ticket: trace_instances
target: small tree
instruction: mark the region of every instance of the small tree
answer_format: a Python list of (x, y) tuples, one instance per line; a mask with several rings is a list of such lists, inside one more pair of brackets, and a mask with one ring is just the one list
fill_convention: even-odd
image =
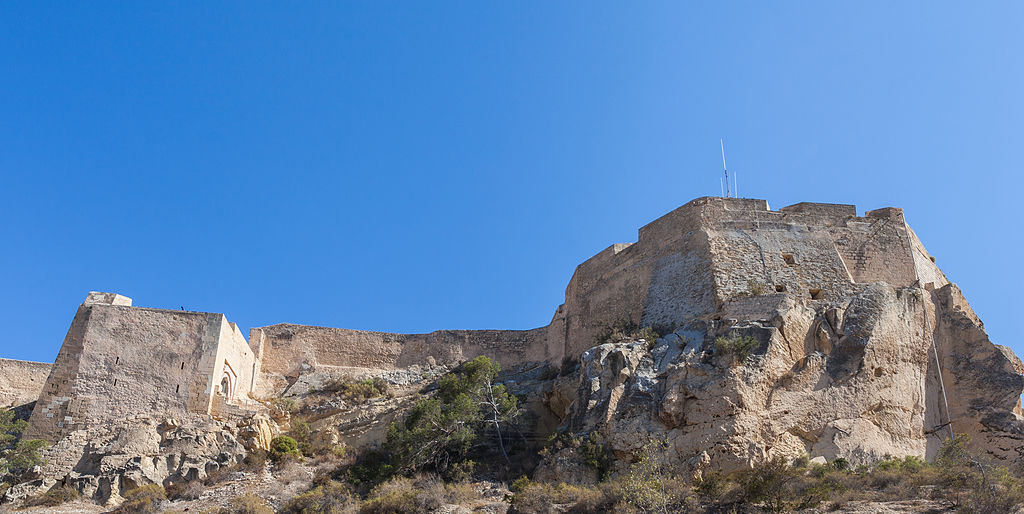
[(439, 380), (437, 395), (419, 401), (402, 422), (393, 423), (388, 427), (386, 446), (395, 458), (400, 472), (410, 473), (429, 466), (443, 472), (452, 464), (463, 460), (480, 432), (487, 428), (493, 428), (504, 458), (509, 462), (502, 431), (503, 427), (515, 421), (520, 411), (515, 397), (507, 392), (503, 385), (495, 384), (494, 380), (501, 367), (483, 355), (464, 364)]
[(298, 449), (298, 443), (290, 436), (280, 435), (273, 438), (271, 442), (269, 454), (270, 458), (277, 463), (287, 459), (301, 459), (301, 454)]
[(10, 475), (16, 480), (20, 479), (30, 468), (46, 463), (39, 453), (47, 446), (44, 440), (21, 440), (22, 432), (27, 428), (27, 421), (15, 418), (13, 411), (3, 409), (0, 413), (0, 475)]
[(667, 441), (648, 441), (636, 456), (638, 459), (621, 479), (622, 494), (624, 499), (631, 505), (643, 513), (654, 512), (668, 512), (670, 497), (666, 490), (664, 481), (668, 474), (660, 457), (664, 452)]

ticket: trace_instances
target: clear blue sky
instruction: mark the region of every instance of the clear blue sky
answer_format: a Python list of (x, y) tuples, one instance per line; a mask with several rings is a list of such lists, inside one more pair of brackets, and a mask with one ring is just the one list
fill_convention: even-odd
[(725, 138), (730, 168), (739, 173), (740, 195), (767, 199), (774, 208), (802, 201), (853, 203), (861, 210), (898, 205), (947, 275), (961, 286), (997, 342), (1024, 352), (1013, 318), (1021, 313), (1020, 155), (1024, 106), (1024, 7), (1019, 3), (862, 2), (630, 3), (330, 2), (62, 3), (25, 1), (0, 5), (0, 313), (2, 357), (50, 361), (56, 354), (77, 306), (89, 290), (115, 291), (134, 298), (136, 305), (222, 312), (244, 328), (287, 322), (400, 332), (455, 328), (529, 328), (548, 324), (575, 266), (611, 243), (635, 241), (637, 228), (695, 197), (719, 194), (719, 137)]

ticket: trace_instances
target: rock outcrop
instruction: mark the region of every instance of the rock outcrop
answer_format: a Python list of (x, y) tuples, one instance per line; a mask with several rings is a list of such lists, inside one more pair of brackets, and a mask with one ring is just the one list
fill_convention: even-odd
[(122, 492), (146, 484), (167, 485), (205, 479), (212, 472), (241, 463), (250, 450), (269, 449), (270, 439), (279, 432), (276, 424), (267, 414), (257, 414), (235, 422), (224, 422), (196, 417), (176, 419), (162, 419), (155, 417), (141, 417), (106, 427), (71, 432), (43, 455), (50, 460), (35, 473), (39, 478), (12, 488), (6, 493), (6, 500), (13, 501), (47, 490), (60, 483), (76, 489), (85, 497), (101, 503), (117, 503)]
[[(971, 435), (973, 447), (1006, 464), (1019, 462), (1024, 426), (1019, 400), (1024, 385), (1021, 362), (1008, 349), (992, 344), (954, 284), (935, 290), (914, 287), (896, 289), (882, 282), (865, 286), (854, 296), (830, 302), (801, 302), (788, 297), (763, 319), (696, 319), (653, 343), (640, 339), (600, 345), (583, 353), (577, 396), (566, 415), (564, 428), (577, 432), (598, 431), (617, 454), (628, 456), (650, 440), (667, 440), (678, 461), (696, 472), (709, 468), (730, 470), (747, 467), (772, 456), (843, 458), (854, 464), (870, 463), (888, 456), (912, 455), (930, 459), (951, 432)], [(746, 340), (750, 356), (727, 351)]]

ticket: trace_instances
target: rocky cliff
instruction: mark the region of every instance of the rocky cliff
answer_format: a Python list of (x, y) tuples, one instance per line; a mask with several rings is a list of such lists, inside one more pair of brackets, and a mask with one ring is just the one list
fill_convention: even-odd
[(1021, 362), (1009, 349), (992, 344), (955, 285), (932, 289), (917, 287), (896, 288), (876, 282), (849, 297), (811, 305), (788, 297), (762, 319), (697, 319), (654, 341), (628, 339), (593, 347), (582, 354), (576, 398), (564, 414), (564, 428), (579, 432), (598, 431), (617, 453), (627, 457), (649, 440), (667, 440), (674, 458), (697, 474), (708, 469), (742, 469), (777, 455), (791, 459), (805, 455), (866, 465), (884, 458), (910, 455), (931, 459), (951, 433), (970, 435), (973, 447), (1001, 463), (1018, 464), (1024, 447), (1024, 420), (1021, 416), (1020, 395), (1024, 387)]

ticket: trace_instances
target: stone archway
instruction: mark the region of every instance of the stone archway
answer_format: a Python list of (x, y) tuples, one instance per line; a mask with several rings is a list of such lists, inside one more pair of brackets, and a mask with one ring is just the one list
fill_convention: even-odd
[(233, 396), (235, 392), (235, 387), (237, 379), (237, 375), (227, 361), (225, 360), (219, 389), (221, 394), (223, 394), (227, 400), (230, 400)]

